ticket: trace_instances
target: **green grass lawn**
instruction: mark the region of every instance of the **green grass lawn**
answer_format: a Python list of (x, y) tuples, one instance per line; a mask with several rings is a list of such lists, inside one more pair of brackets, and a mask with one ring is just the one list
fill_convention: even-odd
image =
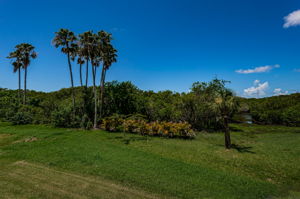
[(12, 126), (6, 123), (0, 123), (0, 197), (9, 198), (148, 198), (214, 198), (218, 199), (237, 198), (300, 198), (300, 128), (291, 128), (278, 126), (232, 125), (232, 138), (235, 148), (231, 150), (224, 149), (223, 133), (201, 133), (193, 140), (170, 139), (151, 137), (144, 137), (136, 135), (119, 133), (109, 133), (102, 131), (89, 131), (53, 128), (45, 126), (30, 125), (24, 126)]

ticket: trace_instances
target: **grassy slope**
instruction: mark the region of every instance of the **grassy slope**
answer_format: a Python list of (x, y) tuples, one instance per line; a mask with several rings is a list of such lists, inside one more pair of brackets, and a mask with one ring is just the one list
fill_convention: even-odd
[[(21, 186), (27, 181), (14, 182), (12, 175), (7, 175), (21, 169), (31, 179), (33, 171), (29, 171), (27, 165), (35, 164), (48, 167), (53, 170), (55, 177), (55, 170), (66, 172), (90, 178), (99, 177), (103, 183), (109, 184), (107, 181), (122, 185), (133, 191), (129, 191), (127, 196), (131, 196), (133, 192), (142, 193), (143, 197), (149, 196), (146, 192), (159, 194), (159, 196), (165, 196), (185, 198), (266, 198), (273, 195), (278, 197), (286, 195), (291, 191), (289, 198), (297, 198), (300, 193), (294, 191), (300, 191), (300, 128), (293, 128), (270, 126), (263, 126), (233, 125), (234, 131), (232, 135), (233, 142), (238, 144), (237, 149), (225, 150), (223, 146), (223, 137), (222, 133), (206, 134), (200, 134), (196, 140), (186, 140), (155, 138), (149, 138), (127, 134), (125, 138), (122, 133), (111, 133), (96, 131), (86, 131), (62, 129), (58, 129), (42, 126), (11, 126), (7, 124), (0, 124), (0, 169), (4, 171), (0, 175), (0, 195), (10, 194), (14, 195), (22, 194), (31, 198), (33, 193), (25, 193)], [(98, 191), (102, 193), (100, 198), (105, 198), (113, 193), (102, 191), (100, 187), (81, 191), (91, 197), (100, 195), (92, 192)], [(71, 190), (72, 184), (68, 185), (66, 177), (62, 176), (58, 181), (66, 187), (64, 191)], [(25, 164), (17, 164), (18, 168), (12, 163), (25, 159)], [(13, 187), (15, 183), (19, 189), (6, 189), (7, 185)], [(44, 179), (40, 176), (34, 184), (39, 184)], [(123, 192), (117, 190), (112, 192), (117, 196)], [(30, 141), (29, 137), (36, 137), (37, 140)], [(52, 177), (47, 179), (53, 180), (57, 178)], [(106, 189), (113, 191), (114, 187)], [(38, 193), (43, 195), (43, 190)], [(7, 180), (8, 184), (2, 182)], [(136, 191), (136, 189), (146, 191)]]

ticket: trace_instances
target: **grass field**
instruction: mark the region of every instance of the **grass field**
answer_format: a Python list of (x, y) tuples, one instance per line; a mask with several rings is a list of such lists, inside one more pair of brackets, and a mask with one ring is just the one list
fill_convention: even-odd
[(195, 140), (187, 140), (156, 138), (119, 133), (109, 133), (102, 131), (88, 131), (68, 129), (60, 129), (44, 126), (31, 125), (23, 126), (12, 126), (6, 123), (0, 123), (0, 198), (189, 198), (214, 198), (218, 199), (241, 198), (276, 198), (293, 199), (300, 198), (300, 128), (292, 128), (276, 126), (232, 125), (232, 139), (235, 146), (231, 151), (223, 148), (223, 133), (200, 133)]

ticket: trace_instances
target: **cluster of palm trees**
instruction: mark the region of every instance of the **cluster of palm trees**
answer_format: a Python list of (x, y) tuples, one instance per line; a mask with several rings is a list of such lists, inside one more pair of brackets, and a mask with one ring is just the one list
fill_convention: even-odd
[(13, 70), (14, 72), (18, 72), (18, 93), (19, 103), (21, 103), (21, 69), (25, 70), (24, 71), (24, 87), (23, 100), (23, 104), (26, 104), (26, 100), (27, 80), (27, 69), (29, 66), (31, 62), (31, 60), (36, 58), (37, 57), (37, 53), (34, 51), (35, 47), (30, 44), (26, 43), (22, 43), (15, 46), (15, 50), (9, 54), (8, 58), (12, 60)]
[[(61, 47), (61, 52), (67, 55), (68, 64), (70, 75), (72, 93), (73, 113), (75, 117), (75, 103), (74, 83), (72, 69), (72, 61), (76, 60), (79, 65), (80, 85), (86, 88), (88, 87), (88, 79), (89, 63), (92, 70), (92, 76), (94, 99), (94, 120), (93, 124), (94, 128), (97, 128), (98, 114), (102, 117), (103, 101), (104, 88), (106, 73), (112, 64), (112, 63), (116, 62), (117, 51), (111, 43), (112, 39), (112, 35), (102, 30), (94, 34), (93, 31), (88, 31), (81, 34), (77, 36), (71, 31), (67, 29), (60, 29), (54, 36), (53, 43), (56, 48)], [(100, 79), (100, 89), (101, 90), (97, 91), (97, 85), (96, 80), (98, 67), (102, 67)], [(86, 67), (85, 84), (83, 86), (82, 67), (85, 63)], [(99, 97), (96, 95), (99, 91)], [(98, 104), (99, 106), (99, 113), (98, 110)]]

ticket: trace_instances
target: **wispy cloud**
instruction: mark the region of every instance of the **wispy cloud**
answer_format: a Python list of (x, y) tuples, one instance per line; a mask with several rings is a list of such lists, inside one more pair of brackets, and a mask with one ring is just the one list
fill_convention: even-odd
[(278, 68), (281, 66), (277, 64), (275, 65), (271, 65), (261, 66), (251, 69), (244, 69), (246, 70), (241, 69), (234, 71), (241, 74), (261, 73), (268, 72), (274, 68)]
[(284, 17), (284, 22), (285, 22), (283, 26), (284, 28), (288, 28), (293, 26), (297, 26), (300, 25), (300, 10), (297, 10)]
[(253, 84), (255, 84), (252, 87), (244, 89), (244, 95), (247, 97), (262, 97), (266, 95), (266, 92), (269, 88), (269, 84), (268, 82), (260, 83), (260, 81), (259, 80), (255, 80)]
[(288, 93), (288, 91), (284, 91), (280, 88), (276, 88), (276, 90), (275, 88), (273, 92), (275, 96), (283, 95), (287, 95)]

